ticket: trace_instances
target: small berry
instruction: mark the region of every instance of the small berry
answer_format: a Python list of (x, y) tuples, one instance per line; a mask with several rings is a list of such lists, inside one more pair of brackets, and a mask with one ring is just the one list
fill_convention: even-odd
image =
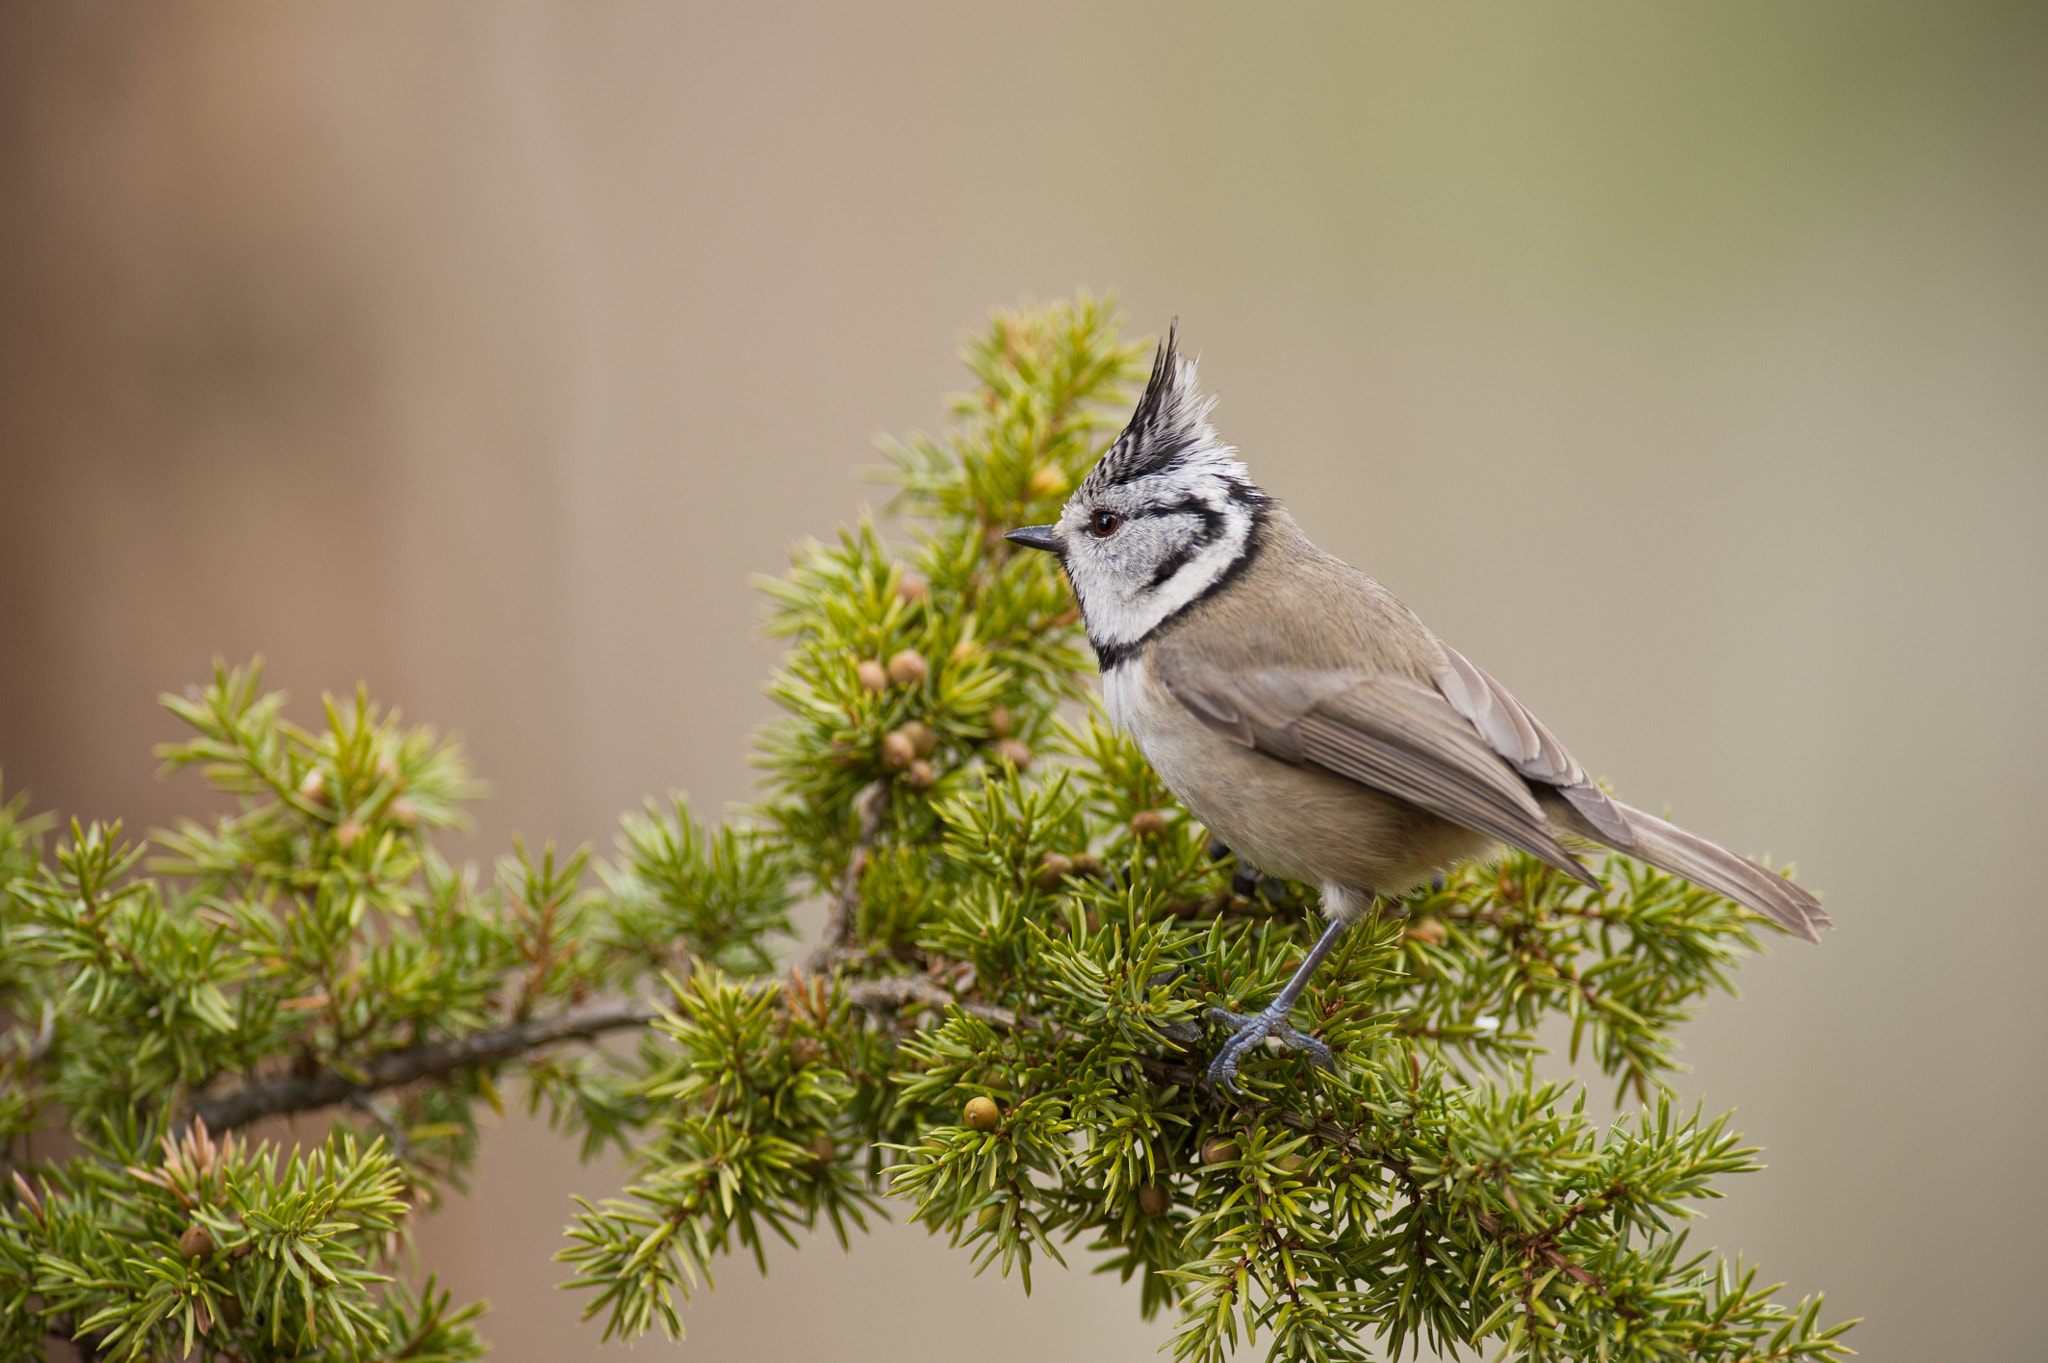
[(1147, 1183), (1140, 1186), (1137, 1191), (1137, 1198), (1140, 1209), (1148, 1218), (1157, 1219), (1165, 1216), (1172, 1204), (1171, 1194), (1166, 1187), (1155, 1183)]
[(970, 1128), (979, 1132), (990, 1132), (998, 1125), (1001, 1115), (1000, 1110), (993, 1100), (985, 1096), (977, 1096), (968, 1101), (964, 1109), (964, 1122)]
[(1075, 875), (1094, 877), (1104, 874), (1105, 866), (1101, 858), (1091, 853), (1076, 854), (1072, 859), (1072, 870)]
[(1010, 710), (1005, 706), (999, 704), (992, 707), (988, 715), (988, 724), (991, 737), (996, 738), (1006, 737), (1012, 732), (1013, 722)]
[(910, 738), (917, 757), (930, 757), (935, 750), (938, 742), (938, 734), (929, 726), (921, 721), (911, 720), (902, 727), (901, 731)]
[(1021, 771), (1029, 768), (1033, 756), (1029, 747), (1017, 739), (1011, 738), (1001, 738), (989, 745), (989, 753), (1000, 761), (1015, 767)]
[(880, 744), (880, 763), (885, 771), (902, 771), (910, 765), (915, 757), (915, 746), (911, 737), (900, 729), (886, 734)]
[(391, 802), (387, 811), (389, 818), (407, 827), (412, 827), (417, 823), (419, 816), (418, 808), (411, 799), (401, 798)]
[(1073, 862), (1067, 857), (1056, 852), (1047, 854), (1032, 880), (1037, 889), (1048, 891), (1057, 889), (1073, 868)]
[(812, 1157), (810, 1163), (812, 1170), (822, 1172), (833, 1164), (837, 1155), (837, 1148), (829, 1134), (821, 1133), (811, 1143)]
[(929, 666), (922, 654), (912, 649), (904, 649), (892, 656), (887, 664), (887, 673), (889, 680), (898, 686), (907, 687), (921, 685), (929, 674)]
[(859, 662), (856, 669), (858, 680), (865, 689), (872, 692), (879, 692), (886, 689), (889, 681), (887, 672), (880, 661), (876, 659), (864, 659)]
[(832, 740), (828, 747), (828, 758), (834, 767), (841, 770), (849, 770), (859, 765), (861, 761), (861, 755), (848, 740), (841, 738)]
[(1219, 1136), (1206, 1139), (1200, 1147), (1200, 1159), (1203, 1165), (1214, 1165), (1236, 1161), (1242, 1157), (1241, 1147), (1233, 1140)]
[(343, 851), (348, 851), (364, 832), (364, 826), (356, 819), (349, 819), (336, 827), (334, 836), (337, 844)]
[(179, 1238), (178, 1247), (180, 1254), (188, 1260), (198, 1260), (211, 1257), (215, 1253), (216, 1245), (209, 1231), (202, 1225), (195, 1223), (187, 1228)]
[(1432, 946), (1441, 945), (1448, 937), (1448, 929), (1444, 923), (1434, 917), (1425, 917), (1415, 921), (1404, 933), (1407, 938), (1425, 943)]
[(789, 1042), (789, 1051), (792, 1067), (803, 1068), (813, 1064), (819, 1059), (822, 1049), (820, 1041), (813, 1036), (798, 1036)]
[(318, 804), (327, 803), (327, 798), (324, 778), (320, 770), (314, 769), (307, 772), (299, 788), (299, 795), (309, 803)]
[(1167, 811), (1155, 809), (1140, 811), (1129, 820), (1129, 828), (1134, 835), (1142, 837), (1156, 836), (1165, 832), (1169, 826), (1169, 817)]
[(899, 579), (896, 590), (898, 597), (907, 602), (923, 601), (929, 595), (929, 585), (924, 578), (910, 573), (905, 573)]
[(912, 762), (904, 773), (903, 782), (912, 789), (921, 792), (931, 789), (936, 784), (937, 776), (930, 762), (920, 759)]

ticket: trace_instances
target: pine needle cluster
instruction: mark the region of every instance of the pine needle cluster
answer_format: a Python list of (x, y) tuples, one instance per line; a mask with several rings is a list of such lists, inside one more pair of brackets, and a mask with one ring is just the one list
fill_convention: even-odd
[[(1345, 939), (1296, 1014), (1338, 1054), (1328, 1073), (1297, 1055), (1255, 1053), (1235, 1095), (1206, 1088), (1207, 1007), (1256, 1008), (1273, 995), (1314, 937), (1313, 891), (1242, 874), (1089, 703), (1092, 668), (1057, 564), (1004, 543), (1003, 529), (1050, 518), (1114, 433), (1143, 364), (1105, 303), (1089, 299), (999, 314), (965, 352), (977, 386), (955, 402), (948, 434), (887, 445), (902, 539), (863, 519), (765, 585), (789, 656), (771, 686), (784, 717), (761, 737), (762, 803), (715, 830), (674, 796), (625, 818), (611, 858), (518, 846), (491, 871), (447, 864), (431, 844), (479, 791), (452, 745), (355, 695), (301, 729), (249, 666), (166, 703), (194, 734), (161, 755), (236, 797), (235, 813), (126, 842), (118, 825), (53, 828), (11, 800), (0, 823), (0, 1363), (39, 1358), (52, 1335), (105, 1359), (464, 1359), (482, 1353), (470, 1309), (398, 1280), (406, 1225), (474, 1160), (482, 1116), (513, 1090), (593, 1153), (614, 1144), (634, 1170), (621, 1196), (575, 1210), (561, 1258), (603, 1335), (683, 1334), (685, 1301), (727, 1256), (828, 1224), (843, 1239), (894, 1210), (1028, 1287), (1035, 1264), (1084, 1248), (1170, 1324), (1175, 1358), (1210, 1363), (1257, 1344), (1278, 1360), (1395, 1357), (1422, 1347), (1539, 1359), (1827, 1360), (1847, 1352), (1816, 1298), (1783, 1307), (1750, 1268), (1688, 1246), (1686, 1219), (1756, 1155), (1725, 1123), (1672, 1102), (1673, 1032), (1755, 947), (1760, 921), (1724, 899), (1612, 855), (1596, 892), (1516, 853), (1381, 909)], [(1634, 1111), (1603, 1129), (1580, 1089), (1536, 1078), (1538, 1030), (1553, 1019)], [(792, 960), (788, 909), (806, 896), (827, 906), (822, 941)], [(271, 1119), (312, 1112), (331, 1119), (325, 1139), (303, 1142)]]

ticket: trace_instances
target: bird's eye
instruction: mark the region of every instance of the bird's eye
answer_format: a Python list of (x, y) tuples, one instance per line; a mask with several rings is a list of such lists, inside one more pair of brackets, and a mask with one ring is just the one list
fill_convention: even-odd
[(1095, 513), (1091, 525), (1092, 533), (1098, 537), (1106, 537), (1115, 532), (1123, 522), (1123, 518), (1110, 511), (1100, 510)]

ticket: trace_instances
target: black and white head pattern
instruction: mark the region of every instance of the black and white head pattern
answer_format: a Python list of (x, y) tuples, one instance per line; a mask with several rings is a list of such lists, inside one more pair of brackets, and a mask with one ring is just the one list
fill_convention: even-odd
[(1267, 497), (1251, 482), (1234, 448), (1223, 442), (1207, 418), (1216, 401), (1199, 390), (1196, 362), (1179, 355), (1172, 332), (1155, 356), (1151, 379), (1127, 427), (1066, 503), (1058, 525), (1063, 563), (1082, 608), (1084, 624), (1104, 670), (1108, 671), (1156, 628), (1224, 582), (1249, 551), (1252, 534)]

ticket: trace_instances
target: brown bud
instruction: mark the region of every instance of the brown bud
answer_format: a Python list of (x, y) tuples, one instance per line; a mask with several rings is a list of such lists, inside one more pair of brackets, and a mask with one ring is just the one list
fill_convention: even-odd
[(1448, 930), (1444, 923), (1434, 917), (1425, 917), (1416, 920), (1405, 932), (1405, 937), (1434, 946), (1442, 944), (1447, 938)]
[(930, 757), (935, 750), (938, 742), (938, 735), (930, 726), (920, 721), (912, 720), (902, 726), (901, 731), (911, 739), (917, 757)]
[(912, 738), (901, 730), (896, 730), (885, 735), (880, 746), (880, 763), (885, 771), (902, 771), (910, 765), (915, 757), (915, 747)]
[(912, 649), (904, 649), (893, 655), (888, 661), (887, 672), (889, 680), (897, 686), (908, 687), (921, 685), (929, 674), (929, 666), (922, 654)]
[(856, 669), (858, 680), (865, 689), (872, 692), (880, 692), (888, 687), (888, 674), (880, 661), (876, 659), (864, 659), (859, 662)]
[(364, 832), (363, 824), (354, 819), (349, 819), (336, 827), (334, 836), (339, 847), (344, 851), (348, 851)]
[(990, 744), (988, 750), (993, 757), (1020, 770), (1028, 769), (1032, 760), (1032, 753), (1028, 746), (1015, 738), (1001, 738)]
[(843, 770), (849, 770), (859, 765), (861, 761), (861, 755), (847, 739), (833, 739), (828, 747), (828, 758), (834, 767)]
[(400, 798), (391, 802), (387, 810), (388, 817), (408, 827), (412, 827), (417, 823), (419, 816), (418, 808), (410, 799)]
[(821, 1133), (811, 1141), (810, 1147), (812, 1154), (810, 1165), (814, 1171), (823, 1171), (833, 1164), (837, 1155), (837, 1148), (829, 1134)]
[(1005, 706), (999, 704), (992, 707), (988, 714), (988, 724), (990, 733), (993, 738), (1007, 737), (1012, 732), (1013, 722), (1011, 711)]
[(905, 772), (902, 779), (907, 786), (916, 791), (925, 791), (930, 789), (937, 783), (937, 774), (930, 763), (920, 759), (913, 761)]
[(309, 803), (324, 804), (328, 802), (324, 778), (320, 770), (314, 769), (307, 772), (299, 788), (299, 795)]
[(1217, 1136), (1205, 1140), (1200, 1147), (1200, 1160), (1203, 1165), (1214, 1165), (1236, 1161), (1242, 1157), (1241, 1148), (1235, 1141), (1225, 1137)]
[(16, 1194), (38, 1222), (44, 1220), (44, 1212), (41, 1201), (27, 1181), (18, 1170), (10, 1171)]
[(974, 1131), (987, 1132), (993, 1130), (999, 1123), (1001, 1116), (1000, 1110), (993, 1100), (985, 1096), (976, 1096), (965, 1105), (963, 1116), (966, 1125)]
[(789, 1052), (792, 1065), (797, 1068), (803, 1068), (815, 1063), (819, 1059), (822, 1049), (820, 1041), (813, 1036), (798, 1036), (789, 1042)]
[(906, 572), (899, 578), (896, 590), (898, 596), (902, 601), (913, 602), (925, 600), (929, 593), (929, 584), (925, 579), (915, 574)]
[(178, 1247), (180, 1254), (188, 1260), (197, 1260), (211, 1257), (215, 1253), (216, 1245), (209, 1231), (203, 1225), (195, 1223), (189, 1226), (179, 1238)]
[(1028, 484), (1028, 494), (1034, 499), (1042, 499), (1056, 496), (1067, 490), (1068, 482), (1064, 471), (1053, 465), (1044, 465), (1033, 472)]
[(1169, 817), (1166, 811), (1156, 809), (1140, 811), (1129, 820), (1129, 828), (1134, 835), (1142, 837), (1156, 836), (1165, 832), (1169, 826)]
[(1033, 878), (1034, 885), (1041, 890), (1051, 891), (1058, 888), (1067, 874), (1073, 869), (1073, 863), (1068, 857), (1055, 852), (1046, 855)]
[(1084, 852), (1076, 855), (1071, 860), (1073, 874), (1094, 878), (1103, 874), (1105, 867), (1100, 857), (1093, 854)]
[(1137, 1191), (1137, 1201), (1142, 1212), (1149, 1218), (1158, 1219), (1166, 1215), (1172, 1204), (1171, 1192), (1161, 1184), (1147, 1183), (1140, 1186)]

